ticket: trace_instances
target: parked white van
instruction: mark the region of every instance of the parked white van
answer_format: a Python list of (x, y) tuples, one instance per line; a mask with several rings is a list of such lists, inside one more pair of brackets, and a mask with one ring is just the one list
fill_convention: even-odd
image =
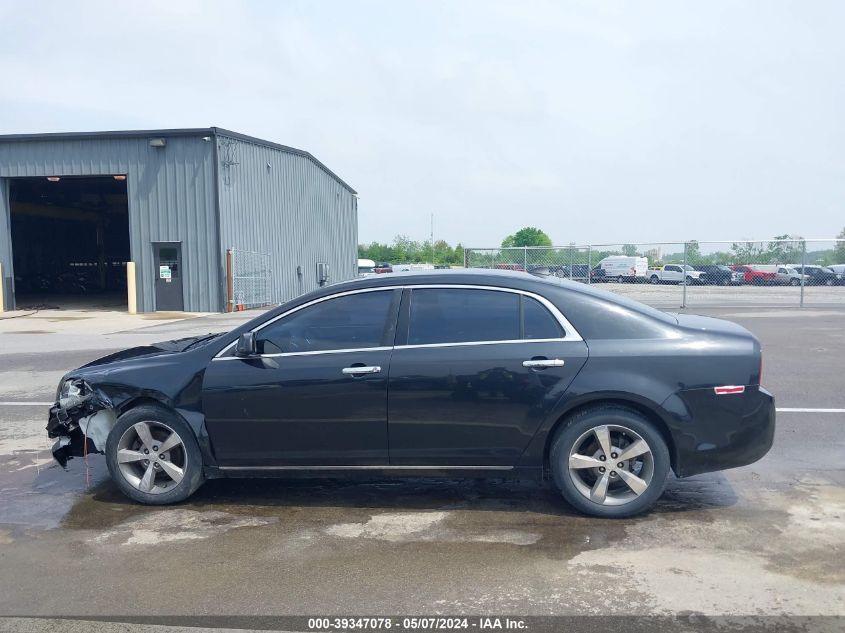
[(358, 277), (367, 277), (375, 275), (375, 270), (376, 264), (374, 260), (368, 259), (364, 259), (358, 258)]
[(646, 257), (632, 256), (608, 256), (600, 261), (598, 265), (605, 273), (604, 278), (607, 280), (616, 279), (619, 283), (626, 282), (640, 282), (646, 279), (648, 268), (648, 261)]

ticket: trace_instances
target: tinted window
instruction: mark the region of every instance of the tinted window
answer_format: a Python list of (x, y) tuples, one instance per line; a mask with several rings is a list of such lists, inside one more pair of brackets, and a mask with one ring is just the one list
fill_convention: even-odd
[(529, 297), (523, 297), (523, 314), (524, 334), (523, 338), (528, 339), (546, 339), (561, 338), (565, 335), (559, 323), (556, 319), (541, 303), (534, 299)]
[(510, 340), (519, 339), (519, 295), (507, 292), (464, 289), (415, 289), (412, 293), (408, 341), (410, 345), (441, 343)]
[(281, 319), (261, 330), (256, 335), (258, 353), (281, 353), (377, 347), (382, 345), (389, 324), (392, 328), (395, 316), (390, 310), (394, 291), (379, 291), (354, 294), (327, 300), (310, 306)]

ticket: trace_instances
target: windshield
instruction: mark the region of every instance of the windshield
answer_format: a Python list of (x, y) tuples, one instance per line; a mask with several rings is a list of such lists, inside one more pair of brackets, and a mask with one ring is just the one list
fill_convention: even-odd
[(690, 265), (683, 265), (684, 270), (691, 271), (696, 270)]

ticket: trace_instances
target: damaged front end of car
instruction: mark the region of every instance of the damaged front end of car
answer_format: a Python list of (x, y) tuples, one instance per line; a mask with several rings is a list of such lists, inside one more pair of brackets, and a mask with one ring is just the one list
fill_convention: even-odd
[(64, 469), (69, 459), (92, 453), (104, 453), (109, 432), (116, 422), (117, 415), (109, 397), (80, 378), (66, 378), (60, 383), (56, 402), (50, 409), (47, 427), (48, 437), (57, 439), (52, 449), (53, 456)]

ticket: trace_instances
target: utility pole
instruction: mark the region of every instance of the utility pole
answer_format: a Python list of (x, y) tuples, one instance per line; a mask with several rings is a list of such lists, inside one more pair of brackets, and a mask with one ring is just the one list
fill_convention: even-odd
[(433, 266), (435, 265), (435, 261), (434, 236), (434, 215), (432, 211), (431, 215), (430, 234), (431, 257)]

